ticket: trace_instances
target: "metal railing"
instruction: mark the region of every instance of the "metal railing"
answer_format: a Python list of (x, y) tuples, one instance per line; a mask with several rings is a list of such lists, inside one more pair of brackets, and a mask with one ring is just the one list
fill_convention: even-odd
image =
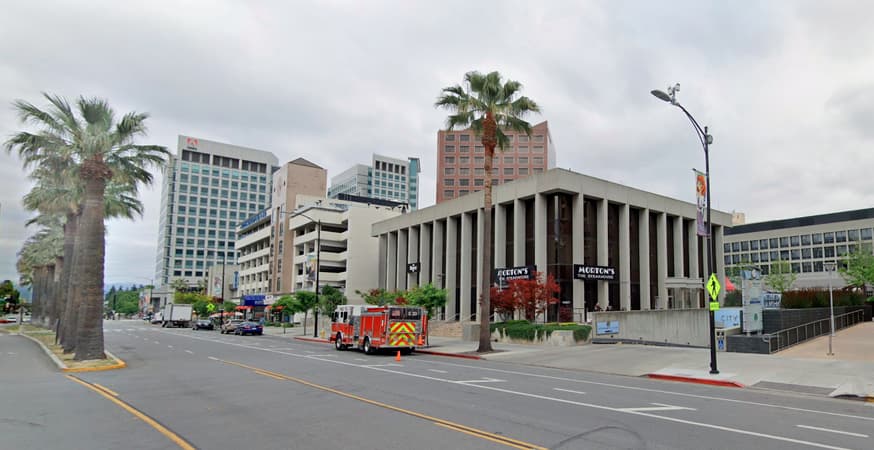
[[(769, 334), (764, 336), (764, 340), (769, 343), (769, 353), (773, 353), (793, 346), (814, 338), (829, 334), (830, 332), (829, 317), (794, 327), (781, 330), (775, 333)], [(860, 309), (847, 313), (834, 316), (835, 327), (835, 331), (860, 323), (864, 321), (864, 309)]]

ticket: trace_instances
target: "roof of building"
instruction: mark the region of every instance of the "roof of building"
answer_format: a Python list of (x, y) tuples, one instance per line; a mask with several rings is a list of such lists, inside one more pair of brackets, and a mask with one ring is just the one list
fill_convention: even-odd
[(874, 219), (874, 208), (863, 209), (808, 216), (753, 223), (734, 226), (725, 230), (725, 235), (734, 235), (738, 234), (808, 226), (822, 225), (826, 224), (857, 220), (870, 219)]
[(291, 161), (288, 163), (292, 164), (311, 167), (320, 169), (324, 169), (322, 167), (311, 162), (303, 158), (298, 158), (296, 159)]

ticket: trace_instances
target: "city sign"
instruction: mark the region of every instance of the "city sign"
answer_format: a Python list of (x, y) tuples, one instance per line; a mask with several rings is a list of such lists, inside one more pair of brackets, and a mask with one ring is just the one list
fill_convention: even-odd
[(616, 281), (618, 272), (615, 267), (607, 266), (598, 266), (574, 264), (574, 279), (589, 280)]
[(534, 274), (536, 270), (536, 265), (530, 265), (528, 266), (524, 266), (504, 268), (497, 268), (494, 270), (493, 277), (497, 286), (503, 289), (507, 287), (509, 281), (516, 280), (530, 280), (534, 279)]
[(618, 334), (620, 329), (620, 325), (618, 320), (616, 321), (600, 321), (596, 322), (596, 334), (600, 335), (605, 334)]

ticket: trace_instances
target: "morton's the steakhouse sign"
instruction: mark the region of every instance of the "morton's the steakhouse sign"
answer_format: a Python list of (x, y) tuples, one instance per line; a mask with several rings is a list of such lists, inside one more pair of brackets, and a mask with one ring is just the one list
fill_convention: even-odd
[(596, 280), (615, 281), (617, 278), (617, 271), (615, 267), (605, 266), (591, 266), (575, 264), (574, 267), (574, 279), (591, 280)]
[(534, 274), (536, 270), (536, 266), (530, 265), (526, 266), (503, 268), (498, 268), (494, 270), (494, 276), (495, 284), (501, 288), (506, 288), (509, 281), (522, 279), (529, 280), (534, 278)]

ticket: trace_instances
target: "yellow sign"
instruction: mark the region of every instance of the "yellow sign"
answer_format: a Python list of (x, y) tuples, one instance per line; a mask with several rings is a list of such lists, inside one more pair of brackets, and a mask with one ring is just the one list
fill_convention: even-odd
[(719, 303), (715, 301), (709, 303), (710, 307), (710, 311), (718, 311), (719, 309)]
[(213, 312), (216, 308), (215, 304), (213, 303), (208, 303), (207, 305), (207, 309), (209, 313)]
[(707, 289), (710, 295), (713, 300), (717, 300), (717, 298), (721, 288), (721, 286), (716, 276), (716, 274), (712, 274), (707, 283)]

